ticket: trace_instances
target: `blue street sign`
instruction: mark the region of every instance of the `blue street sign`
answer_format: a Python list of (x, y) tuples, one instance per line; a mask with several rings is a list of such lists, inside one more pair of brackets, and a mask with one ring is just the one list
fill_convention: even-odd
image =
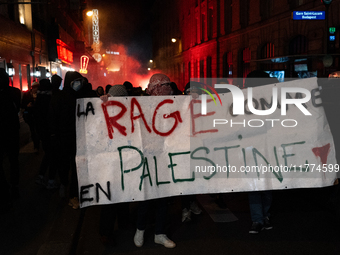
[(324, 20), (325, 18), (325, 11), (294, 11), (293, 14), (293, 20)]

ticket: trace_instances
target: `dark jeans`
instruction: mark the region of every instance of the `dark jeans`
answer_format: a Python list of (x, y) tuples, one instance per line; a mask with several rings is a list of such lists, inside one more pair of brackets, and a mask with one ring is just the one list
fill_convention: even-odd
[(258, 191), (254, 192), (249, 192), (248, 194), (249, 204), (250, 208), (251, 218), (253, 222), (258, 222), (262, 224), (263, 224), (265, 218), (270, 216), (269, 211), (270, 207), (272, 203), (272, 191)]
[(190, 210), (190, 204), (196, 200), (196, 195), (185, 195), (181, 196), (182, 211), (184, 209)]
[(55, 152), (53, 156), (53, 160), (58, 169), (61, 184), (67, 187), (69, 183), (69, 171), (71, 171), (71, 176), (70, 189), (69, 198), (78, 197), (78, 184), (75, 159), (76, 153), (76, 144), (75, 137), (71, 136), (64, 136), (62, 137), (56, 137), (52, 138), (52, 145)]
[(155, 235), (160, 234), (165, 234), (165, 227), (167, 219), (168, 199), (169, 198), (160, 198), (160, 199), (141, 201), (138, 206), (138, 211), (137, 228), (140, 230), (145, 230), (147, 225), (149, 208), (151, 207), (151, 204), (155, 203), (155, 206), (152, 207), (155, 208), (156, 212), (155, 227)]
[(40, 175), (44, 176), (48, 169), (49, 171), (49, 175), (48, 173), (49, 180), (54, 180), (56, 176), (57, 168), (55, 162), (53, 162), (53, 157), (59, 152), (54, 150), (51, 144), (49, 137), (45, 137), (41, 139), (42, 143), (42, 146), (45, 154), (44, 154), (40, 167), (39, 175)]
[(31, 139), (32, 139), (34, 145), (34, 149), (39, 149), (40, 147), (40, 140), (37, 132), (36, 125), (35, 121), (30, 121), (26, 123), (28, 124), (30, 131), (31, 135)]
[(99, 233), (102, 236), (110, 236), (113, 234), (116, 218), (118, 222), (118, 227), (121, 229), (127, 227), (129, 219), (129, 203), (120, 203), (118, 204), (102, 205), (101, 208), (100, 216)]

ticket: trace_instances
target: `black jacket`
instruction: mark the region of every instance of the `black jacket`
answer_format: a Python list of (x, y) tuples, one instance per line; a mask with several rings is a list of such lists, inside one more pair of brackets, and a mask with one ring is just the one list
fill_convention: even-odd
[(5, 86), (4, 88), (0, 89), (0, 135), (8, 135), (8, 133), (14, 133), (18, 131), (20, 126), (18, 114), (20, 110), (21, 95), (21, 91), (18, 89), (13, 87)]

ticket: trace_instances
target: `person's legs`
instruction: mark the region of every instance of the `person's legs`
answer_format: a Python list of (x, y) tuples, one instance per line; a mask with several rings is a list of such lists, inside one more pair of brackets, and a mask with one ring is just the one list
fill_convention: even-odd
[(16, 131), (16, 132), (10, 135), (9, 138), (10, 138), (8, 142), (7, 143), (8, 152), (7, 153), (9, 159), (10, 165), (10, 174), (11, 194), (14, 199), (20, 197), (18, 188), (20, 176), (19, 161), (19, 148), (20, 150), (19, 141), (19, 131)]
[(40, 141), (39, 137), (37, 133), (36, 126), (35, 122), (32, 120), (29, 124), (28, 123), (29, 127), (31, 134), (31, 138), (32, 140), (34, 145), (34, 149), (40, 150), (39, 149), (40, 145)]
[(182, 213), (182, 222), (186, 222), (191, 220), (191, 213), (190, 208), (191, 196), (189, 195), (183, 195), (185, 196), (181, 196)]
[(130, 212), (129, 211), (129, 207), (130, 203), (126, 202), (127, 203), (121, 203), (117, 204), (117, 214), (118, 228), (121, 229), (125, 229), (128, 227), (129, 223), (129, 216)]
[(155, 225), (155, 235), (161, 234), (165, 234), (165, 228), (167, 219), (168, 205), (168, 198), (160, 198), (157, 202), (156, 220)]
[(249, 192), (248, 195), (249, 203), (251, 218), (253, 222), (257, 222), (261, 224), (263, 224), (263, 216), (262, 201), (262, 197), (260, 192), (256, 191), (252, 192)]
[(272, 191), (262, 191), (261, 194), (262, 205), (263, 219), (267, 217), (269, 218), (270, 217), (269, 210), (271, 206), (272, 202)]
[(0, 191), (2, 195), (3, 199), (3, 201), (0, 206), (0, 213), (3, 213), (8, 212), (11, 206), (12, 200), (10, 194), (10, 187), (6, 179), (6, 175), (3, 166), (3, 159), (5, 154), (3, 148), (2, 144), (0, 144)]
[(145, 200), (147, 201), (140, 201), (138, 205), (137, 220), (137, 229), (134, 238), (134, 242), (137, 247), (139, 247), (143, 246), (144, 242), (144, 233), (146, 228), (147, 220), (147, 215), (150, 203), (150, 200)]
[(55, 181), (57, 170), (57, 166), (54, 164), (53, 159), (54, 156), (53, 155), (54, 151), (50, 140), (49, 138), (46, 140), (45, 147), (46, 145), (45, 154), (48, 161), (48, 168), (49, 170), (48, 179), (52, 181), (52, 180)]
[(147, 201), (140, 201), (138, 205), (137, 225), (137, 229), (141, 230), (145, 230), (146, 229), (147, 221), (147, 215), (150, 203), (150, 200), (145, 200)]
[(78, 185), (77, 172), (76, 168), (75, 155), (73, 155), (70, 157), (71, 175), (70, 192), (70, 198), (78, 197)]
[(117, 204), (111, 204), (109, 205), (102, 205), (101, 208), (100, 216), (99, 233), (102, 236), (110, 236), (113, 234), (114, 230), (115, 223), (116, 219), (117, 211)]
[(167, 198), (160, 198), (158, 200), (156, 220), (155, 229), (155, 233), (154, 242), (158, 244), (164, 245), (167, 248), (174, 248), (176, 245), (173, 241), (169, 239), (165, 233), (165, 228), (167, 220), (168, 204), (169, 199)]

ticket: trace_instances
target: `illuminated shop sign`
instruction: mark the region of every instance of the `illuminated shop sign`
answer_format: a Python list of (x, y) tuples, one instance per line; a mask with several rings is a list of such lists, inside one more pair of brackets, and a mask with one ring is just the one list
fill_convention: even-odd
[(92, 22), (93, 38), (93, 43), (95, 44), (99, 44), (99, 27), (98, 10), (96, 9), (93, 10)]
[(85, 74), (87, 74), (87, 69), (89, 61), (89, 57), (85, 55), (83, 55), (82, 57), (81, 55), (80, 63), (80, 67), (81, 67), (79, 72)]
[(118, 52), (106, 50), (106, 54), (116, 55), (120, 55), (120, 53)]
[(294, 11), (293, 14), (293, 20), (324, 20), (325, 18), (325, 11)]
[(65, 47), (68, 47), (66, 43), (65, 43), (59, 39), (57, 39), (56, 42), (57, 42), (57, 46), (58, 58), (62, 61), (68, 64), (74, 63), (73, 62), (73, 52), (72, 52)]
[[(93, 56), (94, 59), (98, 62), (100, 62), (101, 61), (101, 55), (99, 53), (100, 51), (99, 31), (99, 24), (98, 11), (97, 9), (93, 9), (92, 22), (93, 40), (93, 47), (92, 47), (95, 53)], [(98, 56), (99, 55), (100, 55), (100, 57)]]

